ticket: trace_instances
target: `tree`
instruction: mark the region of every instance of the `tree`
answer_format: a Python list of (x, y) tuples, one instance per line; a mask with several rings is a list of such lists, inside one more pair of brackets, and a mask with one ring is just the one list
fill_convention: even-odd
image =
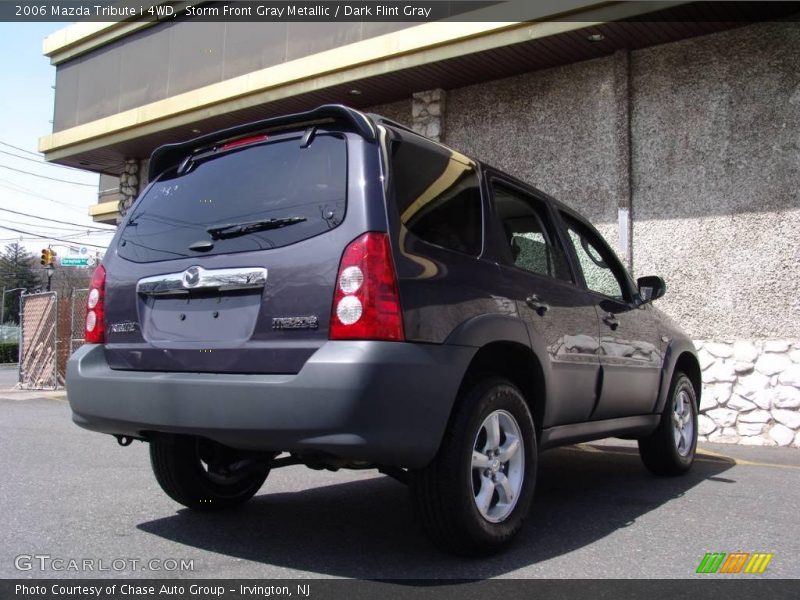
[(51, 284), (51, 289), (58, 292), (60, 297), (70, 298), (74, 289), (85, 289), (89, 287), (94, 267), (84, 267), (62, 266), (58, 265), (55, 269)]
[[(35, 268), (36, 258), (18, 243), (11, 243), (6, 246), (0, 257), (0, 288), (7, 290), (15, 288), (24, 288), (29, 291), (41, 287), (41, 279)], [(5, 315), (0, 315), (0, 322), (9, 322), (18, 323), (20, 290), (5, 295)]]

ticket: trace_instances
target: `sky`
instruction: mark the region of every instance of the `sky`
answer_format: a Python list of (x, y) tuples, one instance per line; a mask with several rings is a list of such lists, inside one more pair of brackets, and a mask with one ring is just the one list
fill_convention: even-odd
[[(54, 104), (55, 69), (42, 53), (42, 42), (47, 35), (69, 25), (69, 23), (5, 23), (0, 23), (0, 100), (0, 248), (13, 241), (20, 241), (30, 251), (38, 256), (40, 249), (50, 245), (62, 256), (77, 251), (83, 243), (106, 247), (112, 234), (96, 230), (102, 228), (113, 231), (112, 227), (94, 223), (88, 215), (89, 206), (97, 202), (98, 174), (45, 163), (38, 151), (38, 138), (52, 132), (52, 119)], [(12, 213), (7, 210), (25, 213), (50, 220), (44, 220)], [(103, 252), (102, 248), (86, 247), (91, 250)], [(65, 238), (68, 242), (45, 238)], [(19, 233), (8, 228), (29, 232)], [(76, 182), (80, 185), (52, 179)], [(31, 234), (46, 236), (40, 239)]]

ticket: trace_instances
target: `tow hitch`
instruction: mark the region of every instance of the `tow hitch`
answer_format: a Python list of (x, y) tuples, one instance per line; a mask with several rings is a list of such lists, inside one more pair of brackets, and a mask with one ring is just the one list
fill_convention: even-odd
[(133, 438), (129, 436), (115, 434), (114, 437), (116, 438), (119, 445), (125, 447), (129, 446), (133, 442)]

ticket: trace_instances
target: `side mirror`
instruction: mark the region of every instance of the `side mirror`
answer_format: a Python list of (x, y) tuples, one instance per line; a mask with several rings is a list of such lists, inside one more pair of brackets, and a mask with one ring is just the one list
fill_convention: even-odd
[(642, 304), (648, 303), (661, 297), (666, 293), (666, 285), (663, 279), (657, 276), (646, 276), (638, 278), (637, 283), (639, 296)]

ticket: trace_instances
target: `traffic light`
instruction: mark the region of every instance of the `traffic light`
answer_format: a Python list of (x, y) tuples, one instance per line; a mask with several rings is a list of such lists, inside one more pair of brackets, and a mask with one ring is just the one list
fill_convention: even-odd
[(53, 265), (55, 261), (56, 254), (51, 248), (46, 248), (41, 250), (40, 264), (45, 267)]

